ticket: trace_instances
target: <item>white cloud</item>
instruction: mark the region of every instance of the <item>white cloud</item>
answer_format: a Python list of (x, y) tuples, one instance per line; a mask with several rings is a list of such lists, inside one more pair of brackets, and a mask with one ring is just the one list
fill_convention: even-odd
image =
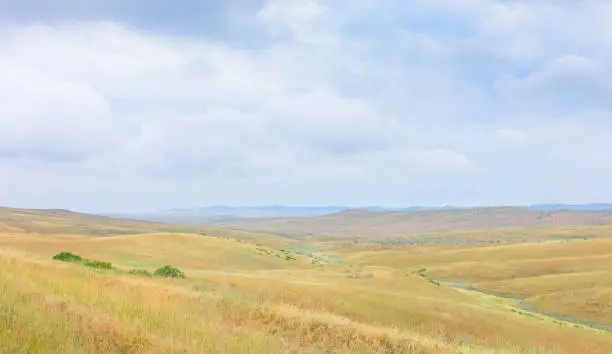
[(16, 61), (0, 60), (3, 69), (0, 73), (0, 95), (2, 104), (0, 126), (0, 156), (9, 157), (36, 157), (54, 159), (73, 159), (90, 153), (107, 149), (117, 142), (120, 137), (114, 130), (114, 118), (106, 98), (93, 90), (85, 83), (58, 80), (45, 73)]
[(527, 134), (520, 130), (510, 127), (504, 127), (499, 129), (495, 132), (496, 136), (502, 143), (517, 144), (519, 145), (525, 143), (527, 139)]
[[(389, 2), (385, 7), (362, 1), (349, 6), (341, 1), (270, 1), (251, 15), (270, 36), (258, 47), (246, 47), (208, 37), (167, 35), (142, 31), (116, 21), (54, 24), (26, 24), (1, 30), (0, 39), (0, 167), (8, 173), (0, 177), (1, 184), (12, 186), (0, 194), (7, 202), (36, 204), (36, 198), (18, 192), (26, 180), (39, 192), (72, 207), (115, 206), (121, 202), (107, 196), (114, 191), (132, 207), (228, 202), (261, 203), (311, 201), (315, 190), (330, 190), (319, 202), (341, 204), (356, 190), (374, 185), (381, 189), (380, 199), (372, 191), (370, 204), (470, 204), (479, 200), (534, 202), (551, 194), (576, 199), (576, 195), (557, 188), (570, 180), (593, 181), (583, 196), (592, 197), (597, 190), (612, 199), (612, 189), (601, 185), (601, 174), (611, 173), (609, 165), (596, 158), (610, 145), (605, 138), (612, 130), (610, 51), (600, 48), (608, 37), (589, 36), (607, 26), (595, 5), (546, 5), (527, 2), (473, 1)], [(574, 14), (583, 26), (575, 33), (556, 27)], [(520, 184), (517, 170), (533, 175), (530, 189)], [(392, 21), (412, 11), (426, 17), (419, 23), (408, 15), (405, 22)], [(303, 185), (290, 192), (275, 192), (276, 188)], [(584, 172), (578, 179), (571, 164), (579, 164)], [(47, 179), (57, 186), (55, 192), (46, 189)], [(489, 187), (505, 183), (516, 187), (506, 189)], [(336, 186), (343, 183), (351, 185), (350, 193)], [(366, 36), (359, 26), (377, 30)], [(472, 194), (452, 193), (452, 189), (470, 190)], [(436, 193), (436, 185), (444, 185), (448, 190)], [(405, 193), (384, 192), (385, 188)]]
[(329, 23), (324, 21), (328, 14), (328, 9), (322, 1), (314, 0), (270, 0), (261, 8), (257, 15), (260, 20), (275, 34), (281, 34), (288, 30), (295, 40), (302, 43), (323, 45), (322, 44), (333, 42), (333, 39), (329, 32), (325, 32), (321, 27)]

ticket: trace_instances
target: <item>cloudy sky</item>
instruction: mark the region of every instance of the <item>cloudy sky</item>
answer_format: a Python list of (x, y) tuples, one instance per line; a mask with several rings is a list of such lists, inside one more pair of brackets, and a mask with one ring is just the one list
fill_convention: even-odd
[(612, 199), (612, 0), (240, 0), (224, 1), (202, 0), (168, 1), (5, 0), (0, 2), (0, 205), (28, 207), (59, 207), (87, 211), (138, 211), (217, 204), (244, 205), (282, 204), (295, 205), (489, 205), (552, 202), (592, 202)]

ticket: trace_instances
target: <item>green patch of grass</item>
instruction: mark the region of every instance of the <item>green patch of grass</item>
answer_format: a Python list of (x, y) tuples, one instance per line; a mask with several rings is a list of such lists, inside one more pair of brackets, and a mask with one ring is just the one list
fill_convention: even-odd
[(128, 271), (128, 274), (133, 275), (140, 276), (151, 277), (152, 275), (152, 273), (147, 270), (143, 269), (132, 269)]
[(97, 269), (113, 269), (112, 263), (108, 262), (101, 261), (97, 260), (87, 260), (84, 264), (85, 266)]
[(73, 253), (64, 251), (59, 253), (52, 257), (53, 260), (57, 260), (67, 262), (72, 262), (81, 261), (82, 257)]
[(157, 276), (172, 278), (185, 278), (185, 274), (179, 269), (175, 267), (173, 267), (169, 265), (165, 265), (165, 266), (159, 268), (155, 270), (154, 274)]

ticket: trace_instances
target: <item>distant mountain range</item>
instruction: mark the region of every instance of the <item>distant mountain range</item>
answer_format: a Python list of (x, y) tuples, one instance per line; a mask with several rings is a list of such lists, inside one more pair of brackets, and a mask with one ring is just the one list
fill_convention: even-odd
[(580, 210), (589, 211), (608, 210), (612, 210), (612, 203), (594, 203), (590, 204), (541, 204), (529, 206), (529, 208), (537, 210)]
[(570, 210), (560, 206), (555, 210), (541, 210), (529, 207), (484, 207), (397, 211), (379, 210), (347, 210), (337, 213), (325, 215), (301, 217), (253, 218), (239, 218), (216, 221), (216, 226), (272, 233), (290, 237), (316, 235), (323, 236), (382, 237), (426, 233), (436, 233), (498, 229), (505, 228), (523, 228), (540, 227), (544, 229), (552, 227), (549, 232), (555, 233), (554, 228), (562, 226), (579, 227), (577, 226), (594, 227), (612, 225), (612, 210)]
[(163, 214), (178, 214), (187, 215), (194, 214), (214, 216), (224, 215), (243, 216), (261, 217), (272, 216), (307, 216), (322, 215), (339, 212), (347, 209), (346, 207), (336, 206), (324, 206), (320, 207), (312, 206), (284, 206), (280, 205), (260, 206), (233, 206), (216, 205), (212, 206), (208, 206), (192, 208), (176, 208), (165, 211), (157, 212)]
[[(217, 224), (239, 219), (284, 218), (309, 217), (322, 216), (354, 210), (390, 212), (426, 211), (431, 210), (453, 210), (480, 209), (489, 207), (445, 206), (431, 207), (419, 206), (395, 208), (375, 206), (350, 207), (346, 206), (286, 206), (280, 205), (258, 206), (234, 206), (215, 205), (193, 208), (176, 208), (146, 213), (112, 214), (105, 214), (111, 216), (144, 220), (196, 225)], [(518, 206), (518, 208), (546, 211), (568, 210), (573, 211), (599, 211), (612, 210), (612, 203), (594, 203), (592, 204), (541, 204), (526, 206)]]

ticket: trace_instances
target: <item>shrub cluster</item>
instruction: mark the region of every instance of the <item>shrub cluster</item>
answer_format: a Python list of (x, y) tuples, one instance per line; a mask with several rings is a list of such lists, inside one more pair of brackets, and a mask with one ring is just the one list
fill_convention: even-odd
[(113, 268), (111, 263), (97, 260), (83, 259), (81, 256), (65, 251), (59, 253), (52, 257), (53, 260), (57, 260), (67, 262), (75, 262), (83, 263), (84, 266), (90, 267), (98, 269), (111, 269)]
[(97, 260), (87, 260), (84, 264), (85, 266), (98, 269), (112, 269), (112, 263), (108, 262), (101, 261)]
[(165, 265), (165, 266), (159, 268), (155, 270), (155, 275), (164, 277), (173, 278), (185, 278), (184, 274), (180, 269), (173, 267), (169, 265)]
[(83, 258), (78, 255), (74, 254), (70, 252), (61, 252), (56, 255), (52, 257), (55, 261), (56, 260), (67, 262), (72, 262), (81, 261), (82, 259)]
[[(67, 251), (61, 252), (51, 258), (56, 260), (67, 262), (77, 262), (81, 263), (85, 266), (97, 269), (113, 269), (112, 263), (98, 260), (84, 259), (80, 256)], [(141, 269), (132, 269), (128, 271), (128, 274), (142, 276), (150, 277), (154, 275), (162, 277), (173, 278), (185, 278), (185, 274), (178, 268), (168, 265), (166, 265), (155, 270), (153, 274), (147, 270)]]

